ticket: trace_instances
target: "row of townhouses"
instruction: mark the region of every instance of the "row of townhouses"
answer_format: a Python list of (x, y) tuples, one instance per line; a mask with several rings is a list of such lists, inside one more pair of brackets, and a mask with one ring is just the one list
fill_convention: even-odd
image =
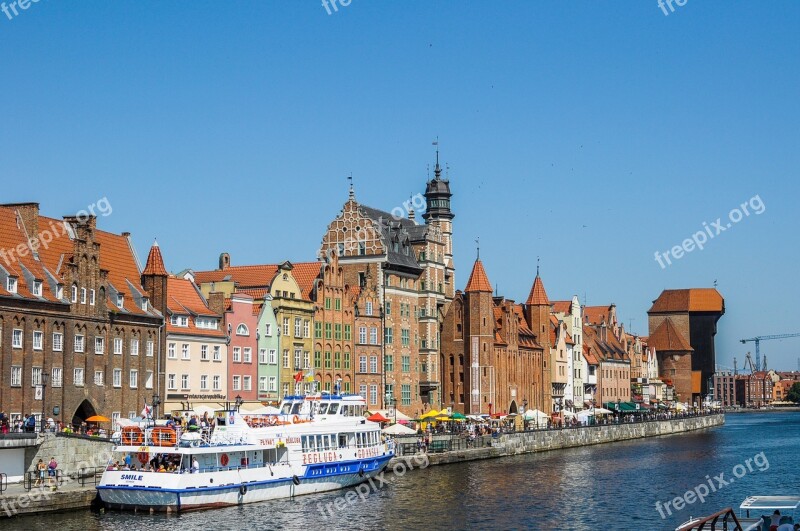
[[(442, 174), (437, 155), (434, 178), (427, 181), (421, 220), (410, 204), (402, 216), (358, 203), (352, 185), (346, 203), (325, 230), (314, 262), (233, 266), (229, 253), (221, 253), (217, 270), (168, 272), (160, 246), (154, 243), (142, 267), (128, 233), (112, 234), (99, 229), (93, 216), (53, 219), (42, 216), (36, 203), (0, 205), (0, 409), (14, 417), (25, 413), (77, 423), (96, 413), (116, 418), (136, 416), (145, 404), (156, 405), (159, 413), (214, 408), (230, 403), (249, 405), (274, 404), (287, 394), (311, 392), (360, 393), (372, 409), (395, 408), (413, 417), (432, 409), (450, 408), (467, 414), (510, 413), (534, 408), (555, 416), (612, 403), (651, 404), (694, 396), (704, 361), (694, 356), (689, 333), (690, 309), (683, 310), (679, 298), (655, 301), (650, 313), (652, 338), (630, 335), (617, 320), (616, 306), (582, 306), (578, 299), (550, 301), (538, 270), (524, 304), (495, 294), (481, 260), (476, 260), (463, 290), (456, 289), (450, 183)], [(705, 303), (717, 304), (710, 294)]]

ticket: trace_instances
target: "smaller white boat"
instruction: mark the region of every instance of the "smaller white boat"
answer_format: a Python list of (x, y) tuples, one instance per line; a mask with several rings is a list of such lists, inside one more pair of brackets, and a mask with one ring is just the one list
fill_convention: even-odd
[[(676, 531), (706, 530), (769, 531), (774, 516), (779, 525), (787, 525), (792, 526), (796, 523), (800, 523), (800, 514), (797, 510), (800, 506), (800, 496), (750, 496), (743, 501), (739, 508), (740, 512), (738, 517), (730, 507), (708, 516), (702, 517), (694, 517), (679, 526)], [(775, 511), (779, 512), (776, 516)]]

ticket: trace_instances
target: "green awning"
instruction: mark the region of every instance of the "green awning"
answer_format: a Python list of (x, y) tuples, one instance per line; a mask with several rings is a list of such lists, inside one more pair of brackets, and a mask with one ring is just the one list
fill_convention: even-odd
[(637, 408), (635, 403), (629, 402), (609, 402), (604, 404), (605, 408), (615, 412), (626, 413), (630, 413), (643, 412), (643, 410)]

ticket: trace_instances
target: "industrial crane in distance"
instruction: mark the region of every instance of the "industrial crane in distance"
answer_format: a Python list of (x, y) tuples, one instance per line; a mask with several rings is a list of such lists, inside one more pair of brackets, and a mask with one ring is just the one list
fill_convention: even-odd
[(742, 344), (749, 342), (755, 342), (755, 348), (756, 358), (755, 363), (755, 371), (765, 370), (761, 363), (760, 341), (765, 340), (772, 340), (796, 337), (800, 337), (800, 333), (789, 333), (787, 334), (783, 334), (759, 336), (740, 340)]

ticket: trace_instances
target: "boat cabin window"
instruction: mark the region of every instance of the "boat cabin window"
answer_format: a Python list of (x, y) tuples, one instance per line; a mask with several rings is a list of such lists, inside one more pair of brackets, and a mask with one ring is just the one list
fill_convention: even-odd
[(339, 448), (346, 448), (347, 446), (347, 435), (345, 434), (339, 434), (338, 438), (338, 442)]
[(300, 413), (302, 405), (303, 405), (302, 402), (300, 402), (292, 404), (292, 409), (291, 414), (295, 415)]
[(281, 411), (282, 414), (290, 414), (292, 406), (292, 402), (287, 402), (283, 404)]
[(320, 403), (319, 406), (319, 414), (322, 415), (326, 414), (328, 409), (328, 403)]
[(338, 403), (331, 403), (329, 407), (328, 412), (329, 415), (336, 415), (340, 404)]

